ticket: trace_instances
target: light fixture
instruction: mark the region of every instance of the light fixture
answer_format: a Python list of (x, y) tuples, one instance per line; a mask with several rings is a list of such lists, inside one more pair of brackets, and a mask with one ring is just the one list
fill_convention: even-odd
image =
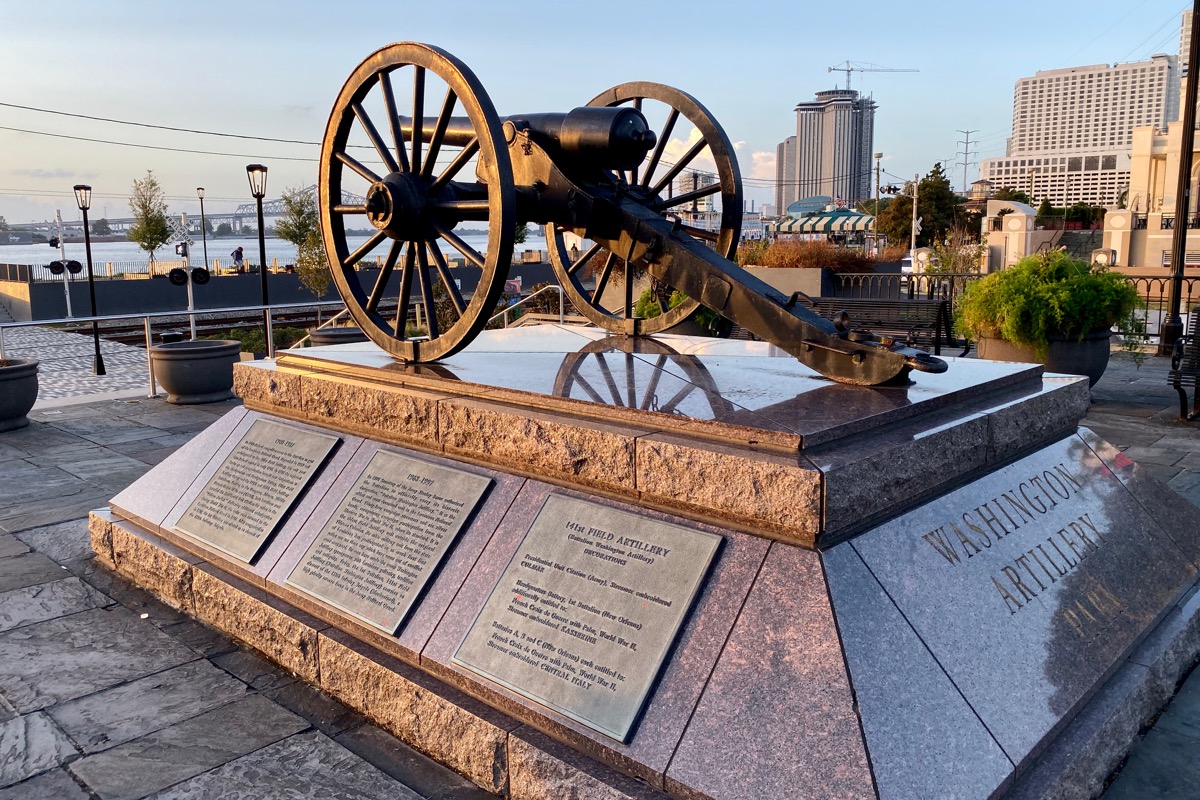
[(258, 199), (265, 197), (266, 189), (267, 167), (260, 164), (249, 164), (246, 168), (252, 196)]
[(80, 184), (73, 187), (75, 194), (78, 206), (81, 211), (86, 211), (90, 209), (92, 189), (89, 185)]

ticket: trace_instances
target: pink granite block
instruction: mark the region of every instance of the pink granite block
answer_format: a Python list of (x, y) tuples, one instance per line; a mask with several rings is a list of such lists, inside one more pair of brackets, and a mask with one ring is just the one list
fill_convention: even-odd
[(262, 410), (285, 409), (299, 410), (301, 405), (300, 382), (301, 371), (282, 368), (277, 365), (266, 362), (256, 362), (248, 361), (234, 365), (234, 393), (245, 401), (250, 407)]
[(563, 798), (587, 798), (591, 800), (665, 800), (665, 795), (639, 781), (596, 762), (532, 728), (523, 725), (508, 736), (509, 794), (510, 800), (559, 800)]
[(114, 569), (174, 607), (190, 614), (195, 614), (192, 585), (192, 567), (203, 560), (180, 549), (136, 524), (125, 521), (115, 521), (110, 528)]
[(820, 796), (830, 798), (876, 798), (875, 791), (818, 554), (782, 543), (773, 544), (667, 772), (666, 790), (677, 797), (726, 799)]
[(438, 402), (448, 395), (407, 387), (399, 387), (369, 380), (357, 380), (344, 376), (329, 376), (306, 374), (300, 381), (303, 415), (309, 420), (374, 438), (413, 445), (434, 450), (438, 449)]
[[(598, 498), (530, 481), (518, 496), (422, 654), (422, 665), (456, 685), (483, 693), (489, 701), (509, 713), (557, 736), (594, 758), (662, 788), (664, 772), (688, 721), (771, 543), (760, 538), (689, 521), (647, 509), (636, 509), (637, 514), (717, 534), (724, 538), (723, 546), (667, 661), (628, 744), (621, 743), (451, 663), (454, 654), (550, 492), (597, 502)], [(628, 511), (631, 507), (610, 500), (598, 502)]]
[(162, 525), (172, 510), (193, 484), (198, 476), (209, 467), (215, 472), (216, 466), (211, 464), (213, 455), (226, 445), (234, 432), (241, 428), (248, 412), (245, 408), (239, 407), (231, 410), (113, 498), (109, 506), (120, 515), (132, 519), (152, 529)]

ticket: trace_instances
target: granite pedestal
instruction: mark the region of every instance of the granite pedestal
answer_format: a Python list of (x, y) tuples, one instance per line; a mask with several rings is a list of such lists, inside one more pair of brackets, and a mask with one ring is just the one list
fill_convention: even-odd
[[(1195, 583), (1200, 555), (1200, 527), (1190, 506), (1143, 474), (1134, 463), (1077, 424), (1089, 404), (1086, 378), (1043, 375), (1037, 366), (954, 359), (944, 375), (918, 375), (908, 387), (866, 388), (831, 384), (766, 344), (661, 336), (628, 346), (595, 330), (545, 327), (489, 332), (462, 353), (437, 365), (404, 367), (367, 343), (283, 352), (275, 362), (237, 365), (236, 390), (246, 401), (91, 517), (98, 557), (167, 600), (251, 645), (490, 791), (517, 797), (877, 797), (1090, 796), (1197, 651)], [(570, 558), (668, 562), (677, 545), (653, 544), (655, 531), (718, 545), (688, 558), (698, 577), (695, 592), (664, 601), (660, 585), (628, 586), (652, 602), (681, 604), (677, 631), (642, 631), (636, 614), (605, 629), (664, 649), (644, 677), (649, 690), (625, 700), (621, 726), (607, 728), (556, 695), (482, 667), (480, 626), (498, 606), (493, 594), (513, 591), (508, 610), (569, 626), (571, 614), (527, 605), (575, 606), (575, 598), (513, 576), (554, 570), (555, 558), (540, 558), (532, 530), (563, 506), (599, 519)], [(418, 467), (408, 478), (453, 473), (480, 489), (478, 502), (435, 565), (414, 570), (406, 608), (394, 632), (294, 577), (323, 532), (335, 528), (380, 453)], [(179, 522), (251, 429), (266, 423), (341, 440), (256, 557), (248, 561), (179, 529)], [(625, 692), (610, 673), (563, 666), (562, 639), (502, 632), (490, 638), (554, 680)], [(548, 640), (560, 659), (535, 654)]]

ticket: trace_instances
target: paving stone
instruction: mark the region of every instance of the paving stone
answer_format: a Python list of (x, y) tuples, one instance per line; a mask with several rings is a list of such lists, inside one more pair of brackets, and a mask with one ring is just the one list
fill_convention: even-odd
[(29, 552), (29, 548), (27, 545), (12, 534), (0, 534), (0, 558), (5, 558)]
[(59, 768), (39, 775), (4, 789), (0, 789), (0, 800), (89, 800), (89, 795), (72, 777), (65, 769)]
[(285, 686), (263, 692), (265, 696), (307, 720), (314, 728), (329, 736), (335, 736), (365, 722), (365, 717), (325, 694), (315, 687), (302, 682), (295, 682)]
[(134, 457), (140, 460), (144, 460), (142, 454), (153, 451), (178, 448), (194, 437), (189, 434), (165, 434), (151, 439), (139, 440), (111, 445), (108, 449), (125, 455)]
[[(62, 579), (0, 593), (0, 632), (6, 631), (76, 613), (109, 605), (111, 600), (76, 577), (70, 576)], [(68, 574), (60, 569), (60, 575)]]
[[(76, 486), (70, 491), (58, 489), (48, 489), (43, 497), (0, 507), (0, 531), (14, 533), (34, 528), (85, 517), (90, 510), (104, 506), (114, 493), (111, 489), (75, 480)], [(0, 485), (8, 486), (7, 479), (0, 475)]]
[(0, 693), (18, 710), (24, 713), (51, 706), (196, 659), (195, 653), (159, 631), (154, 625), (140, 620), (127, 609), (114, 607), (110, 609), (96, 609), (20, 628), (0, 634), (0, 664), (6, 665), (0, 675)]
[(104, 445), (154, 438), (162, 435), (163, 429), (142, 425), (127, 419), (99, 418), (80, 419), (57, 421), (53, 423), (54, 427), (69, 434), (73, 434), (92, 443)]
[(14, 718), (0, 724), (0, 786), (8, 786), (55, 767), (76, 754), (76, 749), (46, 714), (40, 712)]
[(1120, 774), (1102, 796), (1102, 800), (1181, 800), (1200, 796), (1196, 789), (1200, 786), (1200, 740), (1152, 729), (1134, 749)]
[(322, 798), (420, 800), (421, 796), (386, 775), (320, 733), (311, 733), (289, 738), (152, 796), (153, 800), (232, 800), (250, 797)]
[[(251, 696), (243, 700), (221, 707), (97, 754), (72, 762), (69, 769), (104, 800), (134, 800), (191, 778), (306, 729), (307, 722), (261, 696)], [(276, 773), (279, 787), (294, 780)]]
[(32, 552), (0, 559), (0, 593), (62, 579), (65, 575), (60, 565), (40, 553)]
[(93, 553), (90, 542), (86, 516), (56, 524), (23, 530), (15, 536), (33, 549), (61, 564), (70, 561), (91, 557)]
[(280, 688), (297, 680), (288, 673), (247, 650), (239, 649), (232, 652), (213, 658), (212, 662), (257, 690), (263, 692)]
[(246, 697), (249, 690), (245, 684), (205, 660), (201, 659), (53, 707), (46, 711), (86, 754), (100, 752)]
[(7, 702), (1, 694), (0, 697), (0, 723), (18, 716), (17, 712), (8, 701)]
[(145, 469), (145, 464), (131, 457), (114, 453), (101, 449), (100, 457), (78, 459), (74, 459), (69, 463), (59, 464), (61, 469), (83, 480), (92, 480), (123, 472), (136, 472)]
[(410, 747), (376, 726), (366, 724), (337, 736), (335, 741), (384, 772), (411, 788), (423, 797), (445, 800), (483, 800), (494, 796), (460, 775)]
[(239, 648), (233, 641), (220, 632), (213, 629), (194, 619), (186, 619), (181, 622), (162, 626), (161, 630), (206, 657), (210, 658), (232, 652)]

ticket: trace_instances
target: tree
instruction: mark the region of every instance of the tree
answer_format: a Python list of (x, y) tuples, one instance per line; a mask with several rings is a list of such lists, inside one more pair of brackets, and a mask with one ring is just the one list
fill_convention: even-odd
[(222, 222), (216, 227), (215, 234), (218, 236), (233, 236), (233, 230), (231, 224), (227, 222)]
[(526, 224), (517, 223), (515, 230), (514, 244), (523, 244), (527, 241), (528, 233), (528, 229)]
[(994, 193), (993, 199), (997, 200), (1012, 201), (1027, 204), (1032, 204), (1032, 199), (1025, 192), (1016, 190), (1011, 187), (1003, 187)]
[(961, 200), (951, 187), (950, 182), (939, 161), (933, 168), (920, 182), (918, 194), (918, 214), (921, 219), (921, 232), (918, 236), (918, 246), (927, 246), (934, 242), (943, 241), (948, 233), (955, 225), (958, 208), (961, 204)]
[(981, 269), (983, 257), (987, 246), (979, 242), (978, 234), (970, 228), (960, 226), (951, 229), (943, 241), (933, 243), (932, 247), (934, 259), (925, 271), (932, 274), (943, 273), (949, 274), (978, 273)]
[(0, 216), (0, 230), (5, 232), (10, 230), (9, 224), (8, 224), (3, 216)]
[(910, 195), (897, 195), (881, 211), (877, 218), (877, 223), (878, 232), (887, 237), (888, 241), (894, 243), (908, 244), (911, 239), (912, 207), (912, 199)]
[(148, 170), (145, 179), (134, 179), (129, 204), (134, 220), (127, 234), (127, 239), (138, 244), (140, 248), (148, 252), (150, 262), (155, 262), (155, 251), (167, 243), (170, 237), (170, 231), (167, 218), (167, 206), (164, 192), (153, 172)]
[(105, 217), (93, 222), (91, 233), (94, 235), (102, 235), (106, 236), (112, 234), (112, 230), (110, 224)]
[(327, 291), (332, 278), (320, 230), (316, 199), (312, 191), (306, 191), (300, 187), (286, 189), (283, 198), (283, 211), (275, 226), (275, 233), (279, 237), (297, 246), (296, 269), (300, 281), (319, 299)]

